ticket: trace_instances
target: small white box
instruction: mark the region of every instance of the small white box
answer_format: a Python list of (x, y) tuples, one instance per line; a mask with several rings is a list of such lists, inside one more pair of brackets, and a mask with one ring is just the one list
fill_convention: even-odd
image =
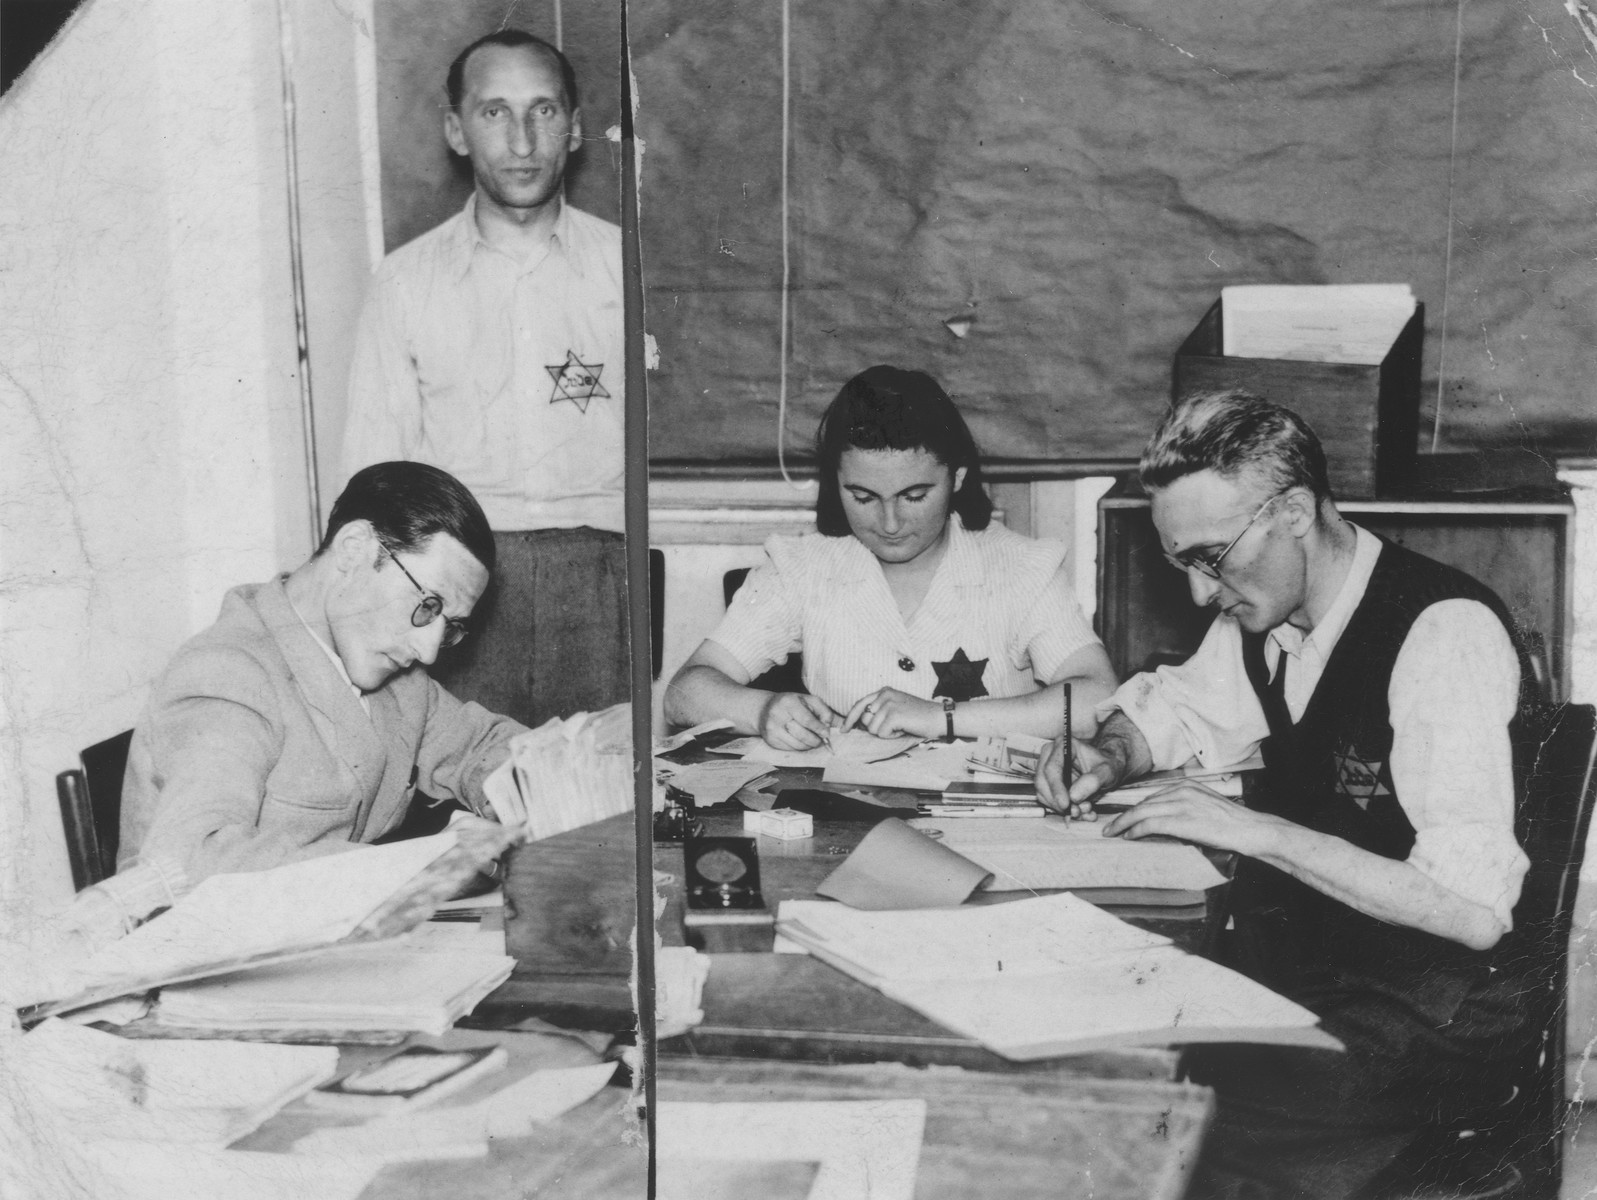
[(758, 810), (745, 810), (742, 815), (743, 819), (743, 829), (745, 833), (759, 834), (761, 826), (761, 820), (766, 813)]
[(758, 832), (762, 835), (787, 840), (809, 838), (813, 836), (813, 817), (809, 814), (786, 808), (770, 810), (759, 814)]

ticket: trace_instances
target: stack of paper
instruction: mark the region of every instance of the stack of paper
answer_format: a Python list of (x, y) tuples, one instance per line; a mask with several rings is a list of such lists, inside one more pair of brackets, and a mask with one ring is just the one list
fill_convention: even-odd
[(1370, 284), (1366, 285), (1253, 285), (1225, 287), (1221, 293), (1223, 324), (1222, 351), (1224, 356), (1380, 365), (1416, 309), (1416, 300), (1407, 284)]
[(956, 909), (870, 912), (818, 901), (783, 901), (778, 914), (778, 932), (826, 962), (1007, 1058), (1025, 1060), (1130, 1045), (1164, 1045), (1211, 1041), (1278, 1042), (1339, 1048), (1340, 1043), (1317, 1029), (1315, 1014), (1234, 972), (1176, 949), (1167, 939), (1136, 928), (1067, 893), (1009, 903)]
[(256, 1128), (283, 1106), (335, 1075), (339, 1056), (336, 1048), (234, 1043), (225, 1041), (130, 1040), (51, 1018), (22, 1038), (13, 1072), (33, 1102), (49, 1106), (88, 1137), (158, 1141), (223, 1147)]
[(165, 912), (75, 966), (71, 973), (50, 980), (49, 994), (23, 998), (25, 1021), (157, 986), (320, 951), (356, 933), (370, 916), (404, 898), (409, 884), (424, 877), (429, 867), (457, 845), (456, 833), (447, 830), (437, 835), (309, 859), (269, 870), (209, 876)]
[(533, 841), (546, 838), (629, 811), (633, 805), (632, 757), (630, 731), (630, 705), (621, 704), (596, 714), (583, 713), (567, 719), (556, 718), (511, 740), (507, 760), (484, 780), (484, 790), (497, 812), (525, 811), (528, 815), (527, 827)]
[(173, 1026), (234, 1031), (284, 1030), (326, 1032), (403, 1031), (442, 1034), (508, 977), (516, 961), (505, 955), (419, 951), (405, 946), (376, 945), (343, 947), (312, 958), (256, 968), (163, 989), (156, 1013), (157, 1021)]
[(974, 769), (1030, 780), (1034, 777), (1042, 754), (1049, 744), (1049, 740), (1025, 734), (1010, 734), (977, 738), (969, 750), (969, 762)]

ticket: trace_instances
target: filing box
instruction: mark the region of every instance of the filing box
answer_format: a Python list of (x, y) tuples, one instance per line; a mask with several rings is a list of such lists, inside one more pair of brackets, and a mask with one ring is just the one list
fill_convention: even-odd
[(1332, 488), (1340, 498), (1368, 498), (1402, 489), (1416, 457), (1424, 306), (1420, 303), (1379, 366), (1223, 356), (1223, 305), (1217, 300), (1175, 353), (1172, 380), (1173, 403), (1196, 393), (1241, 388), (1297, 411), (1314, 427), (1326, 450)]

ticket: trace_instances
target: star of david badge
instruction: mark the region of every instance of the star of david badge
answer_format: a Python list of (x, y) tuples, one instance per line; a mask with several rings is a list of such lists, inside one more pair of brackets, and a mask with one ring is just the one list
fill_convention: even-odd
[(1362, 758), (1351, 747), (1333, 754), (1337, 780), (1337, 790), (1354, 801), (1361, 809), (1367, 811), (1370, 801), (1374, 798), (1393, 795), (1380, 778), (1383, 762)]
[(958, 648), (948, 662), (932, 662), (938, 681), (933, 697), (947, 696), (956, 701), (966, 701), (989, 694), (981, 679), (989, 659), (972, 661), (962, 648)]
[(566, 360), (562, 363), (544, 366), (554, 381), (549, 403), (553, 404), (569, 399), (584, 414), (592, 397), (609, 398), (610, 394), (599, 381), (605, 364), (585, 364), (573, 351), (569, 351)]

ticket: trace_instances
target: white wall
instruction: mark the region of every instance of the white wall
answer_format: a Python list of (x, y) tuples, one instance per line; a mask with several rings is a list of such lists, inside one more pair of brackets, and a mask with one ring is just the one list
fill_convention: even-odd
[(277, 9), (269, 0), (88, 0), (53, 45), (0, 101), (0, 503), (0, 842), (0, 912), (23, 917), (32, 903), (56, 905), (71, 892), (52, 781), (81, 747), (133, 724), (152, 678), (179, 643), (213, 619), (225, 588), (296, 565), (312, 541), (299, 405), (289, 258)]

